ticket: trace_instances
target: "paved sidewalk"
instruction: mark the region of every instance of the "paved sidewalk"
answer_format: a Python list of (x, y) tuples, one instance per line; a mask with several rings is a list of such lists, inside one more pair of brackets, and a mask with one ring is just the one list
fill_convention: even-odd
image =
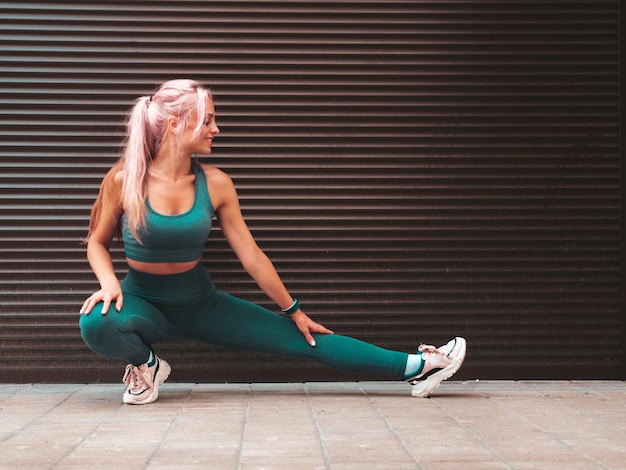
[(395, 382), (359, 382), (287, 384), (164, 384), (157, 403), (141, 406), (122, 405), (120, 384), (0, 384), (0, 469), (270, 469), (274, 470), (321, 469), (459, 469), (467, 470), (512, 469), (569, 470), (582, 469), (626, 469), (626, 383), (620, 381), (536, 382), (491, 381), (471, 382), (445, 382), (428, 400), (410, 397), (407, 384)]

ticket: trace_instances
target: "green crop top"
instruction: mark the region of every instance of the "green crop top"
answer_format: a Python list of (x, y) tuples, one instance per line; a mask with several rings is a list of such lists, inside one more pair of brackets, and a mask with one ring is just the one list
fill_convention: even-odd
[(170, 216), (157, 213), (151, 207), (148, 199), (146, 199), (146, 228), (139, 231), (141, 245), (133, 236), (128, 226), (126, 215), (122, 216), (122, 236), (126, 258), (133, 260), (147, 262), (187, 262), (201, 258), (205, 243), (210, 233), (214, 211), (208, 191), (204, 172), (199, 164), (193, 163), (193, 169), (195, 176), (195, 192), (193, 205), (190, 210), (182, 214)]

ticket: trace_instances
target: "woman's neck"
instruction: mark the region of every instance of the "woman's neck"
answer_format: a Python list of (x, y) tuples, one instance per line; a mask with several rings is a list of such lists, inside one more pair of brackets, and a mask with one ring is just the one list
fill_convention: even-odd
[(192, 160), (191, 155), (182, 154), (172, 151), (174, 149), (167, 148), (170, 146), (162, 146), (157, 152), (150, 166), (149, 171), (152, 175), (172, 181), (177, 181), (187, 176), (192, 173)]

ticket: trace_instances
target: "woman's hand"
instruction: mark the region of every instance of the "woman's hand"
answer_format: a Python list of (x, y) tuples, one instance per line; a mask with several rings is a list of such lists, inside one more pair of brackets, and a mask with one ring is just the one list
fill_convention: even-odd
[(104, 316), (108, 311), (111, 305), (114, 304), (116, 311), (120, 311), (123, 305), (123, 298), (121, 289), (118, 285), (118, 287), (106, 289), (103, 288), (96, 292), (86, 299), (80, 310), (80, 314), (88, 315), (96, 304), (103, 301), (103, 306), (101, 312)]
[(310, 318), (301, 310), (298, 310), (294, 313), (290, 317), (294, 322), (309, 344), (314, 347), (316, 343), (311, 333), (331, 334), (335, 333), (322, 325), (314, 321)]

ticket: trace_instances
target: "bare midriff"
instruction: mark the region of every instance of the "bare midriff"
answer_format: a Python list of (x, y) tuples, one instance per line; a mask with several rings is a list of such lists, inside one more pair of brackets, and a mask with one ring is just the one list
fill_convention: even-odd
[(177, 274), (189, 271), (195, 267), (201, 260), (201, 258), (187, 262), (146, 262), (133, 260), (126, 258), (129, 267), (137, 271), (143, 272), (145, 273), (158, 275)]

